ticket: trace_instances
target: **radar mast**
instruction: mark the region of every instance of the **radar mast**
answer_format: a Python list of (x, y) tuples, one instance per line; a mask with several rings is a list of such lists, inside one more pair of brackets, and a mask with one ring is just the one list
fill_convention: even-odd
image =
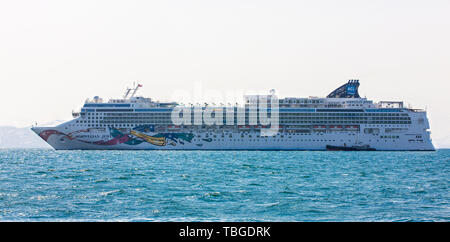
[[(125, 99), (134, 97), (134, 96), (140, 87), (144, 86), (138, 82), (136, 86), (136, 82), (134, 82), (133, 85), (135, 87), (131, 88), (128, 88), (127, 86), (126, 92), (123, 98)], [(130, 96), (130, 93), (132, 91), (134, 92), (132, 92)]]

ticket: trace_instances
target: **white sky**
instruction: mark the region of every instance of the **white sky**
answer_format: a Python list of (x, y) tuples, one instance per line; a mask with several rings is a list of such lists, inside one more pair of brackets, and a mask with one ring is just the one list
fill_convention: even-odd
[(402, 100), (418, 108), (428, 108), (434, 142), (439, 147), (450, 147), (450, 11), (450, 1), (372, 0), (251, 1), (244, 0), (166, 1), (80, 1), (25, 1), (10, 1), (0, 1), (0, 58), (1, 108), (0, 125), (28, 126), (35, 122), (41, 123), (57, 120), (70, 120), (72, 109), (80, 108), (86, 98), (98, 95), (105, 98), (122, 96), (125, 88), (138, 79), (144, 86), (139, 94), (161, 100), (168, 101), (176, 89), (192, 91), (194, 83), (201, 83), (204, 89), (227, 90), (268, 90), (275, 88), (280, 96), (324, 96), (349, 79), (360, 79), (360, 94), (374, 100)]

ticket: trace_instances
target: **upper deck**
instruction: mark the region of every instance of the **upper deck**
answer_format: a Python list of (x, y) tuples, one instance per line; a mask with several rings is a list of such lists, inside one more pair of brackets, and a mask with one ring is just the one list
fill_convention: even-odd
[[(358, 93), (359, 81), (355, 80), (350, 81), (332, 92), (326, 98), (314, 97), (303, 98), (293, 97), (288, 97), (278, 100), (279, 108), (279, 112), (348, 112), (352, 113), (357, 112), (404, 112), (408, 111), (415, 112), (423, 112), (424, 110), (405, 108), (403, 102), (399, 101), (386, 101), (374, 102), (365, 98), (361, 98)], [(87, 112), (158, 112), (165, 112), (170, 113), (174, 107), (181, 105), (176, 102), (162, 102), (154, 101), (150, 98), (135, 96), (138, 88), (143, 86), (139, 84), (133, 88), (128, 88), (126, 93), (122, 99), (111, 99), (106, 102), (97, 96), (92, 99), (87, 99), (80, 112), (73, 112), (73, 117), (78, 117)], [(264, 96), (269, 102), (274, 92), (269, 95), (244, 95), (244, 109), (248, 112), (250, 103), (254, 100), (258, 101), (260, 96)], [(199, 108), (214, 107), (205, 103), (206, 104), (202, 106), (189, 105), (193, 108)], [(231, 107), (215, 107), (218, 108), (229, 108), (236, 109), (240, 106), (237, 104)], [(268, 105), (269, 110), (272, 108)]]

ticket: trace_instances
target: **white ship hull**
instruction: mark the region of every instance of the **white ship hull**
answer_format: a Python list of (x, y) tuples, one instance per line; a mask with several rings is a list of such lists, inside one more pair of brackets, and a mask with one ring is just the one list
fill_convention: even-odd
[[(54, 149), (59, 150), (326, 150), (326, 145), (341, 146), (349, 146), (362, 144), (367, 145), (378, 151), (434, 151), (435, 149), (427, 134), (422, 134), (420, 138), (415, 134), (396, 134), (394, 138), (380, 138), (384, 135), (361, 134), (360, 132), (331, 133), (289, 134), (281, 133), (272, 137), (257, 137), (259, 133), (225, 133), (224, 135), (211, 133), (191, 133), (194, 137), (191, 141), (180, 138), (165, 138), (164, 145), (143, 141), (138, 144), (127, 144), (126, 142), (113, 144), (104, 144), (103, 140), (97, 138), (100, 137), (110, 137), (108, 133), (88, 132), (83, 134), (84, 138), (69, 138), (64, 132), (58, 130), (59, 132), (48, 136), (46, 140)], [(57, 130), (56, 128), (40, 128), (36, 127), (32, 129), (38, 134), (50, 130)], [(157, 135), (157, 133), (148, 133), (147, 135), (151, 136)], [(169, 135), (180, 133), (166, 133)], [(99, 140), (103, 144), (98, 144)]]

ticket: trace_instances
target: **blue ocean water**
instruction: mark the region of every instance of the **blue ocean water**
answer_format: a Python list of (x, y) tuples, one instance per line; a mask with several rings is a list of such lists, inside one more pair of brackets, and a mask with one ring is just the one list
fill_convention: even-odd
[(450, 173), (450, 150), (439, 150), (435, 152), (338, 152), (278, 151), (68, 151), (12, 149), (0, 151), (0, 221), (7, 221), (450, 221), (449, 177)]

